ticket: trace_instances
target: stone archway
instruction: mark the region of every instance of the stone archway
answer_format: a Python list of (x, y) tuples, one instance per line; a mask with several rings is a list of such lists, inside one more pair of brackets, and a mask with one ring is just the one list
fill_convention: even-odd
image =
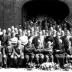
[(66, 18), (69, 14), (69, 8), (65, 2), (58, 0), (32, 0), (27, 2), (23, 5), (22, 10), (22, 22), (24, 17), (25, 20), (25, 18), (29, 18), (36, 17), (38, 15), (45, 15), (50, 16), (57, 20), (57, 19), (61, 19), (62, 20)]

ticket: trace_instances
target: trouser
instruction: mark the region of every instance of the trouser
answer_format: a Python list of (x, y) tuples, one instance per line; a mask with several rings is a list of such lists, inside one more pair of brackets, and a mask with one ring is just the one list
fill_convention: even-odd
[(34, 62), (35, 58), (35, 54), (31, 53), (33, 54), (30, 54), (30, 62), (34, 63), (35, 61)]
[(2, 64), (4, 63), (0, 62), (0, 67), (2, 67)]
[(24, 67), (24, 59), (18, 58), (17, 59), (17, 67), (21, 68)]
[(49, 55), (47, 53), (44, 58), (44, 62), (49, 62)]
[(8, 57), (7, 60), (7, 67), (10, 67), (12, 61), (11, 60), (10, 55), (6, 56)]
[(3, 63), (2, 57), (2, 53), (0, 53), (0, 67), (2, 67)]
[(52, 52), (49, 51), (49, 62), (52, 62), (53, 58), (52, 56), (53, 56)]
[(36, 63), (39, 64), (39, 54), (36, 54)]
[(7, 67), (12, 68), (13, 68), (14, 62), (14, 57), (13, 59), (12, 54), (8, 54), (7, 57)]
[(7, 66), (7, 56), (5, 59), (3, 56), (3, 67), (6, 68)]
[(39, 59), (39, 63), (42, 64), (44, 61), (44, 54), (41, 54), (40, 52), (39, 57), (40, 55)]
[(61, 66), (59, 67), (63, 67), (65, 63), (65, 55), (63, 54), (56, 54), (56, 57), (57, 63)]

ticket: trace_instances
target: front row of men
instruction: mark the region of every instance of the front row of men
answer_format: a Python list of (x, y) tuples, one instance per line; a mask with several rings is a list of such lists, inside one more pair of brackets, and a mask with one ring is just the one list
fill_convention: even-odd
[(17, 28), (12, 27), (12, 29), (8, 28), (8, 29), (7, 33), (6, 30), (2, 30), (4, 31), (2, 33), (0, 29), (0, 66), (3, 67), (22, 67), (29, 66), (29, 63), (32, 63), (37, 66), (43, 63), (44, 62), (51, 62), (58, 63), (61, 65), (59, 66), (63, 68), (64, 64), (66, 63), (66, 59), (67, 55), (71, 55), (72, 53), (72, 36), (69, 30), (64, 30), (66, 31), (61, 30), (61, 29), (60, 27), (58, 31), (54, 30), (56, 29), (50, 28), (50, 30), (46, 31), (46, 32), (45, 34), (45, 30), (39, 31), (37, 33), (37, 30), (34, 34), (31, 30), (31, 33), (29, 29), (28, 31), (26, 30), (22, 31), (20, 28), (17, 32)]

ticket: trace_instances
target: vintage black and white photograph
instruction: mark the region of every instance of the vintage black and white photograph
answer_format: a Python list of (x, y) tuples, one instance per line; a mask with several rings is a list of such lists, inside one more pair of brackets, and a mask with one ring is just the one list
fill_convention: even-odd
[(0, 71), (5, 72), (3, 71), (12, 72), (29, 72), (27, 71), (33, 72), (31, 71), (35, 72), (48, 71), (46, 72), (60, 71), (64, 72), (65, 71), (72, 71), (72, 0), (0, 0)]

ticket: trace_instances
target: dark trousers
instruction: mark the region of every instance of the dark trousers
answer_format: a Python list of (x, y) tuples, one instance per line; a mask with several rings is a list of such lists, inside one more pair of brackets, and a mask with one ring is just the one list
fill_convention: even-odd
[(63, 67), (66, 62), (65, 59), (66, 61), (66, 59), (64, 54), (55, 54), (54, 57), (54, 62), (59, 64), (61, 68), (62, 67)]

